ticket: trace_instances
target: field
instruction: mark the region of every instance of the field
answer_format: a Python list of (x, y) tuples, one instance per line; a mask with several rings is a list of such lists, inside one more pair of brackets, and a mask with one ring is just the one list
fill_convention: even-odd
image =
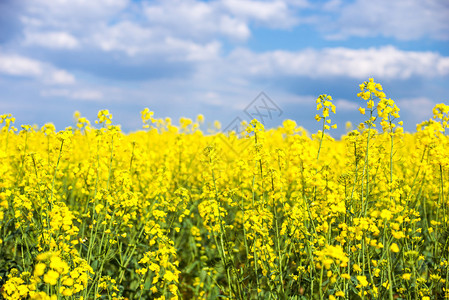
[(330, 96), (322, 95), (317, 99), (317, 119), (323, 130), (310, 135), (294, 121), (286, 120), (280, 128), (266, 129), (257, 119), (246, 125), (244, 134), (221, 134), (218, 122), (214, 133), (203, 133), (199, 129), (204, 116), (198, 116), (197, 120), (181, 119), (179, 126), (174, 126), (170, 119), (157, 119), (149, 109), (142, 111), (143, 130), (125, 135), (113, 122), (108, 110), (100, 111), (94, 125), (77, 113), (74, 127), (57, 132), (51, 122), (39, 129), (25, 124), (16, 130), (12, 115), (1, 115), (0, 155), (0, 290), (5, 299), (396, 299), (449, 299), (449, 138), (448, 134), (449, 106), (440, 103), (433, 110), (433, 118), (418, 125), (415, 133), (403, 133), (398, 106), (383, 93), (381, 85), (371, 79), (359, 85), (360, 113), (367, 117), (365, 122), (347, 130), (341, 141), (331, 138), (335, 108)]

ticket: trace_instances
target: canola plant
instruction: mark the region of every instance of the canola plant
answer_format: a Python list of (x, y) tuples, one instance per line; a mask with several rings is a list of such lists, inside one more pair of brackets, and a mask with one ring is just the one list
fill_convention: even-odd
[(331, 118), (337, 111), (330, 95), (318, 96), (316, 121), (322, 123), (322, 130), (311, 136), (293, 120), (285, 120), (280, 128), (266, 130), (257, 119), (245, 125), (245, 133), (203, 133), (199, 128), (205, 117), (199, 115), (196, 121), (182, 118), (179, 126), (174, 126), (169, 118), (157, 120), (149, 109), (142, 110), (143, 131), (126, 134), (112, 123), (112, 115), (106, 110), (99, 111), (95, 126), (76, 112), (76, 125), (57, 132), (50, 122), (40, 129), (27, 125), (16, 128), (13, 116), (7, 114), (0, 117), (0, 294), (6, 299), (257, 299), (449, 299), (449, 139), (448, 134), (449, 106), (438, 104), (433, 110), (433, 118), (418, 125), (415, 133), (404, 133), (398, 107), (393, 100), (387, 98), (381, 85), (370, 79), (360, 85), (360, 110), (367, 120), (336, 141), (328, 134), (336, 127)]

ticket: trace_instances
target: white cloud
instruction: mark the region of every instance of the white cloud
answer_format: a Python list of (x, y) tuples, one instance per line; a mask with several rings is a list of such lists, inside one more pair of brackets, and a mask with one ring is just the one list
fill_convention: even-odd
[(102, 100), (103, 98), (103, 93), (97, 90), (87, 89), (76, 90), (62, 89), (48, 89), (50, 90), (45, 90), (41, 91), (41, 96), (46, 97), (60, 97), (78, 100)]
[(71, 92), (67, 89), (50, 89), (48, 90), (44, 90), (40, 92), (41, 96), (48, 97), (67, 97), (70, 93)]
[(224, 16), (220, 18), (219, 26), (219, 29), (217, 29), (225, 35), (239, 40), (244, 40), (250, 37), (251, 33), (251, 32), (247, 24), (241, 21), (236, 19), (229, 16)]
[(323, 10), (328, 11), (336, 11), (340, 9), (343, 4), (344, 3), (340, 0), (329, 0), (328, 2), (324, 3), (324, 5), (322, 7)]
[(20, 76), (33, 78), (47, 84), (71, 84), (75, 83), (75, 77), (71, 74), (64, 70), (59, 69), (47, 63), (15, 54), (0, 53), (0, 73), (12, 76)]
[(230, 57), (233, 66), (240, 65), (239, 69), (253, 75), (268, 76), (282, 75), (303, 76), (314, 78), (340, 76), (361, 79), (372, 77), (399, 79), (405, 79), (415, 76), (423, 77), (444, 76), (449, 74), (449, 58), (434, 52), (403, 51), (391, 46), (364, 49), (330, 48), (319, 50), (309, 49), (297, 52), (281, 51), (275, 51), (258, 54), (245, 49), (239, 49), (233, 52)]
[(210, 91), (206, 92), (199, 97), (200, 101), (201, 101), (209, 105), (222, 106), (225, 104), (221, 98), (221, 95), (218, 93), (214, 91)]
[(175, 35), (202, 40), (214, 38), (217, 34), (239, 40), (246, 40), (250, 35), (250, 30), (248, 26), (244, 21), (233, 16), (219, 9), (218, 2), (212, 2), (208, 3), (199, 1), (191, 0), (184, 1), (176, 0), (166, 0), (162, 1), (156, 1), (150, 4), (146, 3), (143, 10), (149, 24), (168, 35)]
[(12, 54), (13, 55), (8, 55), (1, 52), (0, 59), (0, 73), (16, 76), (24, 76), (35, 77), (41, 75), (43, 72), (43, 66), (41, 62), (21, 56)]
[(103, 98), (103, 94), (99, 91), (93, 90), (79, 90), (81, 91), (76, 91), (71, 94), (72, 99), (87, 100), (100, 100)]
[(270, 28), (291, 28), (298, 23), (298, 19), (296, 15), (296, 8), (306, 6), (306, 1), (300, 1), (296, 0), (286, 1), (277, 0), (271, 1), (239, 0), (221, 0), (206, 2), (195, 0), (160, 0), (144, 4), (144, 13), (149, 24), (161, 31), (171, 35), (177, 35), (178, 37), (193, 38), (201, 41), (205, 39), (215, 38), (222, 36), (235, 40), (246, 40), (251, 36), (250, 24), (254, 23)]
[(179, 53), (181, 51), (185, 53), (185, 59), (191, 61), (208, 61), (218, 57), (218, 54), (222, 45), (218, 42), (213, 42), (202, 45), (195, 43), (191, 41), (186, 41), (173, 38), (167, 38), (165, 42), (168, 48)]
[(25, 32), (25, 38), (24, 43), (27, 45), (35, 45), (47, 48), (60, 49), (73, 49), (79, 47), (79, 42), (74, 36), (69, 33), (65, 32)]
[(433, 101), (425, 97), (418, 97), (416, 98), (411, 98), (401, 99), (396, 101), (399, 108), (407, 113), (412, 114), (414, 118), (420, 122), (431, 118), (432, 114), (432, 108), (436, 105)]
[(356, 104), (358, 103), (351, 101), (344, 99), (337, 99), (335, 102), (337, 113), (339, 112), (337, 111), (357, 111), (357, 109), (361, 106)]
[(124, 21), (109, 27), (103, 25), (90, 37), (94, 45), (107, 52), (116, 50), (125, 52), (129, 55), (132, 56), (139, 52), (147, 51), (148, 49), (160, 47), (154, 43), (157, 34), (152, 29), (143, 27), (130, 22)]
[(195, 42), (188, 39), (183, 39), (171, 36), (165, 36), (156, 30), (151, 28), (147, 28), (130, 22), (125, 21), (116, 24), (110, 27), (103, 26), (95, 33), (91, 37), (92, 44), (106, 52), (113, 51), (125, 52), (128, 56), (147, 55), (154, 55), (166, 61), (205, 61), (218, 57), (222, 45), (217, 41), (213, 41), (202, 43)]
[(197, 0), (162, 0), (135, 2), (128, 0), (100, 0), (96, 1), (80, 0), (57, 0), (53, 1), (43, 0), (25, 0), (27, 5), (21, 20), (24, 26), (23, 45), (56, 49), (99, 50), (105, 52), (122, 52), (129, 56), (137, 56), (158, 55), (157, 59), (172, 61), (208, 60), (218, 57), (221, 49), (221, 39), (226, 38), (233, 42), (246, 41), (251, 35), (250, 24), (255, 23), (259, 26), (274, 28), (290, 28), (297, 24), (296, 9), (307, 5), (306, 0), (275, 0), (271, 1), (241, 0), (218, 0), (206, 2)]
[(51, 72), (50, 72), (48, 80), (49, 83), (54, 84), (71, 84), (75, 83), (75, 77), (71, 74), (64, 70), (55, 70)]
[[(357, 0), (343, 6), (333, 29), (334, 33), (327, 36), (332, 39), (344, 39), (352, 36), (365, 37), (374, 37), (379, 35), (396, 38), (402, 40), (411, 40), (429, 37), (434, 39), (449, 40), (449, 22), (447, 22), (449, 14), (449, 5), (447, 1), (435, 0), (429, 0), (425, 1), (419, 0), (380, 0), (376, 1), (366, 0)], [(328, 1), (327, 6), (337, 5), (339, 1)], [(327, 23), (323, 26), (329, 27)]]
[(106, 20), (111, 17), (114, 17), (130, 4), (130, 0), (51, 0), (25, 0), (25, 7), (28, 14), (28, 21), (33, 21), (35, 25), (44, 26), (53, 26), (61, 28), (65, 28), (69, 27), (74, 28), (79, 28), (86, 25), (86, 22), (95, 22), (99, 20)]
[(295, 25), (298, 21), (294, 13), (285, 1), (276, 0), (272, 1), (239, 0), (238, 0), (222, 0), (221, 3), (232, 15), (236, 16), (240, 19), (251, 21), (253, 20), (269, 27), (280, 28), (288, 28)]

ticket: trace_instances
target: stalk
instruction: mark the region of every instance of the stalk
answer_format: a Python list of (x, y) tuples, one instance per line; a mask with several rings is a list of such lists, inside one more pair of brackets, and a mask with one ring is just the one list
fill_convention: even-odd
[(368, 203), (369, 189), (369, 144), (371, 136), (373, 110), (374, 109), (370, 108), (370, 116), (369, 120), (370, 120), (368, 128), (368, 134), (366, 146), (366, 150), (364, 162), (363, 174), (362, 176), (366, 174), (366, 195), (364, 198), (364, 181), (362, 180), (361, 194), (362, 202), (362, 206), (363, 216), (366, 217)]

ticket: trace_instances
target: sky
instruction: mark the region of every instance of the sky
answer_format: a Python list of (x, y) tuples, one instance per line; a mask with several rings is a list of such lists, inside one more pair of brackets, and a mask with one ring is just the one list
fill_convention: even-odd
[(159, 118), (171, 117), (175, 124), (180, 117), (195, 118), (199, 113), (205, 116), (205, 127), (211, 127), (215, 119), (220, 121), (224, 130), (231, 128), (236, 121), (247, 120), (257, 117), (268, 127), (279, 126), (284, 119), (292, 119), (312, 133), (318, 130), (315, 101), (320, 94), (330, 94), (338, 110), (333, 120), (339, 126), (334, 135), (344, 134), (345, 122), (357, 123), (363, 120), (357, 108), (364, 102), (357, 98), (359, 84), (371, 78), (382, 84), (387, 97), (396, 100), (406, 131), (415, 131), (416, 125), (432, 116), (432, 107), (439, 102), (449, 104), (449, 0), (317, 0), (208, 0), (0, 0), (0, 114), (11, 113), (16, 119), (16, 125), (54, 123), (59, 131), (74, 124), (73, 113), (78, 110), (93, 123), (99, 110), (108, 108), (113, 116), (113, 122), (128, 132), (142, 128), (140, 113), (146, 106)]

